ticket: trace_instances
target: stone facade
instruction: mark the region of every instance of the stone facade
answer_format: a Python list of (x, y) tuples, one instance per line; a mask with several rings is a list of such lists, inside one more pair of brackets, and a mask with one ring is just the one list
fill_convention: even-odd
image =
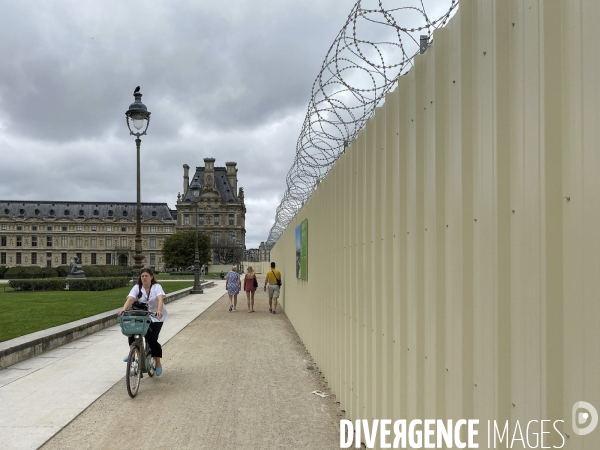
[(266, 261), (270, 261), (270, 252), (267, 248), (264, 241), (262, 241), (259, 246), (258, 251), (258, 261), (262, 261), (260, 262)]
[[(211, 265), (234, 264), (242, 260), (245, 246), (245, 214), (244, 189), (238, 186), (236, 162), (227, 162), (225, 167), (214, 167), (215, 158), (204, 158), (205, 167), (196, 167), (190, 183), (188, 164), (183, 165), (183, 194), (179, 193), (177, 199), (176, 208), (177, 232), (188, 231), (195, 231), (198, 220), (198, 231), (209, 235), (211, 239)], [(194, 180), (198, 181), (202, 188), (197, 204), (189, 189), (190, 185)]]
[[(0, 266), (26, 266), (55, 267), (61, 265), (68, 265), (72, 256), (78, 255), (83, 265), (116, 265), (133, 266), (137, 203), (4, 201), (0, 201)], [(142, 203), (142, 242), (145, 266), (160, 270), (164, 268), (162, 257), (162, 245), (165, 238), (175, 232), (176, 222), (172, 216), (167, 204), (151, 203)]]

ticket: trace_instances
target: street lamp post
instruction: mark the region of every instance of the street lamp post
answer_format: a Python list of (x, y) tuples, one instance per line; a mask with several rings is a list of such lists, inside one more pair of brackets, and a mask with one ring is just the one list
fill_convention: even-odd
[[(143, 264), (144, 257), (142, 253), (141, 222), (141, 206), (140, 183), (140, 151), (141, 141), (140, 136), (145, 135), (148, 127), (151, 114), (141, 100), (142, 95), (138, 86), (133, 93), (135, 100), (130, 106), (126, 113), (126, 122), (131, 135), (136, 136), (137, 160), (137, 199), (136, 222), (135, 251), (133, 258), (135, 262), (134, 265), (133, 277), (135, 281), (139, 277)], [(130, 123), (130, 118), (134, 127), (138, 131), (134, 132), (131, 128)], [(139, 132), (142, 128), (144, 128), (143, 132)]]
[(198, 205), (200, 197), (201, 186), (197, 179), (195, 178), (189, 188), (189, 189), (193, 196), (195, 204), (195, 215), (196, 229), (195, 250), (194, 273), (194, 286), (191, 292), (193, 294), (203, 294), (203, 290), (200, 281), (200, 269), (199, 252), (198, 237), (199, 239), (198, 230)]

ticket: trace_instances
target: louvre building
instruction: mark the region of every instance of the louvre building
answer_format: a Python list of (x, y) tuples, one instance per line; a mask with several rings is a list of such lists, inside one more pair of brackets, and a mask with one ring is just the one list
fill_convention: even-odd
[[(114, 265), (133, 266), (134, 261), (137, 203), (20, 201), (0, 200), (0, 266), (29, 266), (54, 267), (68, 264), (71, 258), (77, 254), (83, 265)], [(225, 167), (214, 167), (215, 158), (204, 158), (205, 167), (197, 167), (191, 179), (200, 182), (201, 189), (198, 197), (194, 197), (190, 191), (189, 166), (184, 164), (183, 195), (178, 193), (176, 210), (170, 210), (166, 203), (141, 203), (142, 249), (144, 256), (144, 265), (160, 270), (164, 269), (162, 246), (165, 239), (175, 232), (195, 230), (197, 220), (199, 232), (207, 233), (211, 239), (212, 265), (236, 264), (242, 256), (245, 243), (245, 209), (243, 188), (238, 188), (236, 162), (227, 162)]]
[[(68, 264), (72, 256), (78, 255), (83, 265), (133, 265), (133, 260), (137, 203), (76, 202), (0, 201), (0, 266), (35, 265), (45, 267), (54, 267)], [(175, 221), (166, 203), (142, 203), (142, 241), (145, 265), (163, 268), (161, 250), (163, 240), (175, 231)]]

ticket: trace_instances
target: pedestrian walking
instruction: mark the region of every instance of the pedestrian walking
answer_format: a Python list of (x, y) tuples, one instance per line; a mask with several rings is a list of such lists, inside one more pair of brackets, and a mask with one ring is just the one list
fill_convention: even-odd
[(223, 271), (221, 271), (220, 276), (221, 279), (224, 280), (224, 276), (225, 276)]
[(201, 267), (201, 272), (200, 270), (201, 276), (201, 281), (204, 281), (205, 279), (205, 273), (206, 270), (205, 267), (204, 263)]
[(248, 308), (248, 313), (254, 312), (254, 302), (255, 292), (258, 286), (258, 282), (256, 278), (256, 274), (251, 266), (247, 267), (247, 272), (244, 278), (244, 291), (246, 292)]
[[(167, 321), (168, 315), (164, 303), (165, 293), (161, 285), (156, 282), (153, 271), (149, 268), (142, 268), (140, 274), (138, 281), (133, 287), (128, 295), (122, 310), (118, 312), (119, 316), (131, 307), (134, 309), (143, 309), (156, 313), (156, 317), (151, 317), (152, 322), (145, 337), (150, 347), (152, 356), (155, 360), (156, 366), (156, 375), (160, 376), (162, 372), (161, 357), (162, 359), (162, 346), (158, 343), (158, 339), (163, 323)], [(134, 343), (135, 338), (131, 336), (127, 338), (130, 346)], [(130, 358), (128, 354), (124, 359), (125, 363)]]
[(226, 289), (228, 293), (230, 302), (229, 309), (230, 312), (235, 312), (237, 304), (237, 297), (240, 291), (241, 287), (241, 281), (239, 273), (237, 273), (237, 266), (233, 265), (231, 271), (229, 271), (225, 278), (226, 278)]
[(281, 277), (280, 271), (276, 269), (276, 265), (275, 262), (271, 262), (271, 269), (266, 274), (265, 282), (264, 287), (264, 291), (267, 291), (267, 287), (268, 285), (269, 307), (269, 312), (276, 315), (277, 301), (280, 295)]

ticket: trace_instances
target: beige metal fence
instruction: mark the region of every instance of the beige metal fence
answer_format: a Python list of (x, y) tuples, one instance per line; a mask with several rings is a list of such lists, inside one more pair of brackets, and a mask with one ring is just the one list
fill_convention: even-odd
[[(600, 408), (600, 31), (600, 2), (593, 0), (461, 1), (460, 9), (447, 27), (435, 32), (433, 46), (416, 58), (414, 70), (399, 79), (398, 86), (342, 156), (273, 248), (271, 256), (283, 274), (282, 300), (286, 312), (350, 419), (474, 419), (519, 422), (546, 419), (566, 421), (558, 426), (569, 449), (598, 449), (600, 430), (583, 437), (572, 432), (571, 408), (582, 399)], [(308, 281), (295, 279), (295, 227), (307, 217), (309, 222)], [(545, 446), (561, 446), (560, 434), (545, 435)]]

